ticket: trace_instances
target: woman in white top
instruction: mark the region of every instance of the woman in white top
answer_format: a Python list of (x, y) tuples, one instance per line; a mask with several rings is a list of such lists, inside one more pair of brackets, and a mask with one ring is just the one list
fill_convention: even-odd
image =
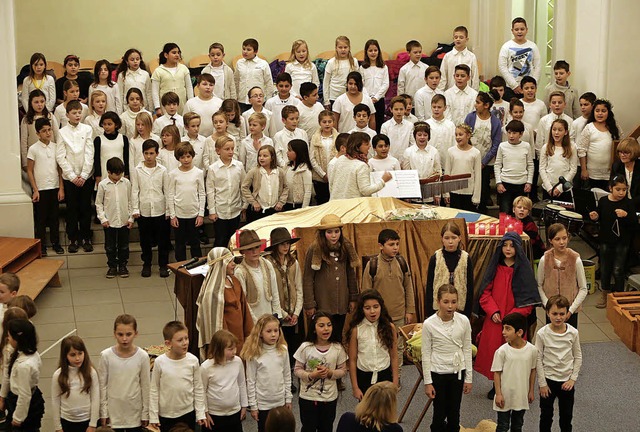
[(54, 109), (56, 100), (56, 91), (54, 78), (46, 73), (47, 62), (43, 53), (34, 53), (31, 57), (29, 75), (23, 79), (21, 94), (21, 102), (25, 111), (29, 111), (29, 96), (32, 91), (36, 89), (40, 90), (45, 94), (46, 100), (46, 107), (51, 113)]
[[(332, 110), (334, 113), (334, 122), (337, 126), (338, 132), (347, 133), (356, 127), (356, 123), (354, 117), (354, 107), (361, 103), (369, 107), (371, 114), (376, 112), (373, 102), (368, 93), (364, 88), (362, 76), (359, 72), (355, 71), (349, 73), (347, 77), (346, 84), (347, 92), (339, 96), (333, 104)], [(371, 115), (369, 119), (369, 126), (372, 130), (376, 128), (376, 123), (375, 116)]]
[(125, 102), (127, 93), (131, 87), (137, 88), (144, 94), (145, 105), (146, 109), (151, 111), (153, 108), (151, 89), (151, 77), (143, 60), (141, 52), (134, 48), (130, 48), (123, 54), (121, 63), (118, 65), (117, 74), (117, 82), (121, 100)]
[(365, 43), (364, 52), (364, 59), (359, 70), (363, 77), (364, 83), (364, 87), (370, 96), (375, 108), (375, 130), (379, 133), (381, 125), (384, 123), (385, 101), (385, 96), (389, 87), (389, 76), (388, 69), (382, 58), (382, 52), (378, 41), (374, 39), (370, 39)]
[(298, 96), (300, 93), (300, 85), (305, 82), (311, 82), (315, 84), (319, 87), (320, 85), (317, 69), (315, 64), (310, 61), (307, 42), (303, 40), (297, 40), (292, 43), (291, 54), (285, 68), (285, 72), (290, 73), (292, 80), (292, 86), (291, 91)]
[(543, 187), (543, 199), (554, 199), (562, 201), (573, 201), (569, 192), (563, 192), (561, 185), (554, 189), (554, 186), (558, 183), (560, 176), (564, 177), (567, 181), (572, 182), (577, 170), (578, 155), (574, 144), (570, 141), (568, 123), (563, 119), (555, 119), (552, 124), (546, 146), (541, 149), (539, 169)]

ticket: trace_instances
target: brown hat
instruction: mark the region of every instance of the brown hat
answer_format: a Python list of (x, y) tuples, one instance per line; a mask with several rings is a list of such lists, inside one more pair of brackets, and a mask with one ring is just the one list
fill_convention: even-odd
[(238, 244), (234, 251), (240, 251), (254, 248), (262, 245), (263, 243), (262, 241), (254, 230), (244, 230), (240, 232), (239, 237)]
[(320, 225), (317, 226), (318, 229), (323, 229), (323, 230), (335, 228), (340, 228), (344, 226), (339, 216), (332, 214), (328, 214), (323, 217), (320, 222)]
[(283, 243), (288, 242), (292, 244), (300, 240), (299, 238), (292, 238), (289, 232), (285, 227), (279, 227), (272, 230), (270, 234), (270, 246), (264, 249), (267, 251), (271, 251), (275, 249), (275, 247)]

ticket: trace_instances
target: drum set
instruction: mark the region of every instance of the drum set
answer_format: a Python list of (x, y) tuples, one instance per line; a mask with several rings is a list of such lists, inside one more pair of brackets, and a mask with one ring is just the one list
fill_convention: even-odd
[(582, 214), (567, 210), (566, 208), (556, 204), (547, 203), (542, 210), (543, 220), (546, 228), (555, 223), (560, 223), (566, 227), (568, 232), (573, 235), (578, 235), (584, 224)]

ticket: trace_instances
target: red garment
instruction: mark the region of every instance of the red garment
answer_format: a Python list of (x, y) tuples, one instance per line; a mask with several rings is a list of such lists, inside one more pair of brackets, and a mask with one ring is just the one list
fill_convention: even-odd
[(495, 351), (502, 345), (505, 341), (502, 335), (502, 324), (495, 324), (491, 318), (496, 312), (500, 313), (501, 319), (510, 313), (519, 313), (526, 317), (532, 312), (534, 306), (528, 306), (520, 308), (516, 307), (512, 290), (513, 267), (509, 267), (499, 263), (493, 281), (486, 287), (481, 296), (479, 302), (486, 315), (484, 321), (477, 354), (474, 365), (474, 369), (493, 381), (493, 372), (491, 372), (491, 367)]

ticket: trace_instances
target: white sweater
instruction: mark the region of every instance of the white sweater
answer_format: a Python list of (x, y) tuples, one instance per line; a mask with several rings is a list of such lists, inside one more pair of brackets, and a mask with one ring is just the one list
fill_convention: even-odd
[(371, 170), (368, 165), (359, 160), (351, 159), (346, 156), (341, 156), (336, 161), (329, 171), (329, 185), (331, 196), (331, 200), (364, 197), (368, 197), (382, 189), (385, 184), (382, 179), (375, 183), (371, 181), (370, 174)]
[(537, 370), (539, 386), (543, 387), (547, 385), (546, 378), (556, 381), (565, 382), (570, 379), (577, 380), (580, 370), (582, 362), (582, 355), (579, 337), (578, 330), (567, 324), (565, 333), (556, 333), (551, 330), (551, 326), (548, 324), (538, 330), (535, 345), (538, 350)]
[(268, 410), (282, 406), (286, 403), (291, 403), (292, 399), (291, 388), (291, 371), (290, 367), (289, 356), (286, 350), (284, 352), (277, 350), (275, 345), (272, 346), (264, 344), (262, 346), (262, 353), (259, 357), (249, 360), (246, 365), (248, 402), (251, 410)]
[[(567, 181), (572, 181), (577, 171), (578, 157), (576, 146), (571, 144), (572, 154), (570, 158), (563, 157), (563, 147), (554, 146), (554, 153), (551, 157), (547, 155), (546, 146), (541, 149), (539, 170), (542, 181), (542, 185), (547, 192), (558, 182), (560, 176), (564, 176)], [(561, 187), (558, 189), (562, 192)]]
[(213, 359), (208, 359), (204, 361), (200, 367), (204, 391), (206, 398), (206, 405), (208, 413), (219, 416), (228, 416), (236, 413), (243, 407), (247, 407), (248, 403), (244, 367), (242, 360), (236, 355), (233, 360), (220, 365), (215, 363)]
[(513, 40), (509, 40), (503, 44), (499, 53), (498, 62), (498, 66), (500, 74), (505, 80), (507, 85), (512, 89), (517, 87), (524, 76), (531, 76), (539, 82), (541, 70), (541, 62), (539, 50), (537, 46), (534, 42), (527, 40), (524, 43), (520, 44)]
[(583, 130), (577, 142), (578, 158), (586, 157), (587, 167), (589, 178), (597, 180), (608, 180), (612, 163), (611, 156), (611, 151), (613, 143), (611, 135), (608, 131), (604, 132), (599, 131), (592, 123), (588, 123)]
[(468, 187), (453, 192), (457, 194), (468, 195), (472, 195), (472, 203), (476, 204), (480, 204), (481, 186), (481, 156), (480, 152), (477, 148), (472, 147), (468, 150), (460, 150), (457, 145), (448, 149), (445, 165), (445, 173), (448, 175), (457, 175), (470, 173), (471, 177), (468, 182)]
[(79, 369), (75, 367), (69, 367), (69, 372), (68, 381), (70, 389), (69, 395), (63, 395), (58, 380), (61, 371), (60, 367), (55, 371), (51, 380), (51, 396), (53, 408), (53, 414), (55, 430), (62, 430), (60, 419), (61, 418), (71, 422), (83, 422), (89, 420), (89, 426), (96, 427), (100, 411), (100, 387), (98, 375), (95, 369), (91, 368), (91, 374), (92, 384), (88, 393), (83, 392), (84, 381), (79, 373)]
[(523, 142), (516, 144), (511, 144), (508, 142), (502, 142), (499, 146), (495, 161), (494, 170), (496, 184), (504, 182), (511, 184), (518, 184), (532, 183), (534, 170), (533, 157), (533, 151), (529, 143)]

